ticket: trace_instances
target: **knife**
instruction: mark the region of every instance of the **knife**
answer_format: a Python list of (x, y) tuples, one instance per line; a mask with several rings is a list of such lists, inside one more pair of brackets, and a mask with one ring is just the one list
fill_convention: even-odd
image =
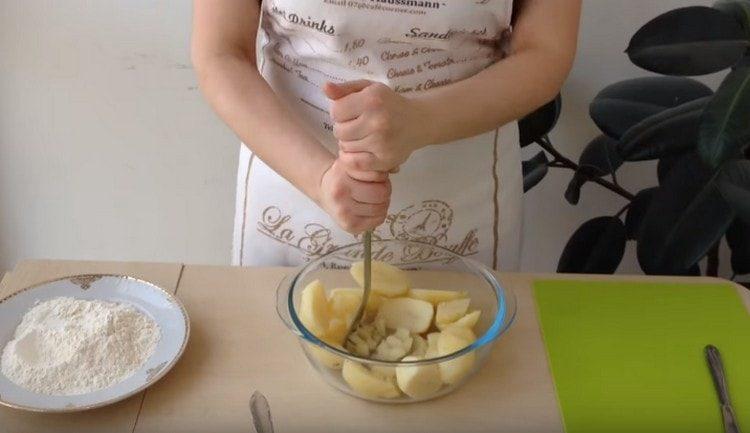
[(249, 403), (251, 413), (253, 419), (253, 423), (256, 433), (273, 433), (274, 429), (269, 404), (264, 395), (258, 391), (255, 391), (252, 396)]
[(718, 394), (721, 407), (725, 433), (740, 433), (730, 398), (723, 364), (719, 350), (714, 345), (707, 345), (705, 348), (705, 354), (710, 369), (714, 384)]

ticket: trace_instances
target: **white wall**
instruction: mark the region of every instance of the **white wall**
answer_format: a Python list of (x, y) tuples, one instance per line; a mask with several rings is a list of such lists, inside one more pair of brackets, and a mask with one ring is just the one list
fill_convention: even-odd
[[(65, 258), (161, 261), (226, 264), (229, 260), (238, 141), (202, 101), (189, 60), (190, 1), (152, 0), (48, 0), (4, 0), (0, 17), (0, 270), (9, 268), (23, 258)], [(676, 6), (708, 2), (629, 0), (587, 0), (584, 7), (579, 58), (564, 91), (564, 114), (552, 138), (559, 148), (575, 158), (596, 131), (587, 114), (588, 102), (602, 87), (616, 80), (646, 74), (630, 64), (623, 52), (631, 33), (653, 16)], [(586, 185), (579, 206), (570, 206), (561, 197), (571, 173), (554, 172), (528, 196), (523, 267), (528, 270), (553, 270), (562, 247), (573, 230), (587, 218), (617, 211), (623, 201), (595, 185)], [(622, 183), (634, 191), (654, 182), (652, 165), (626, 165), (621, 174)], [(632, 255), (622, 266), (623, 272), (637, 271)]]
[(188, 45), (191, 10), (189, 1), (120, 0), (72, 1), (17, 0), (4, 2), (0, 16), (0, 212), (0, 268), (8, 269), (19, 259), (33, 257), (179, 261), (226, 264), (229, 256), (237, 141), (203, 102), (190, 64)]

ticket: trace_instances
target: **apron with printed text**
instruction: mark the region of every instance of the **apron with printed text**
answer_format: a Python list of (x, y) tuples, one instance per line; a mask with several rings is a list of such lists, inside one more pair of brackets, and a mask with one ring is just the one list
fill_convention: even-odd
[[(329, 102), (321, 90), (324, 83), (364, 79), (382, 82), (406, 97), (464, 79), (502, 59), (510, 30), (512, 0), (454, 0), (432, 1), (404, 0), (263, 0), (259, 36), (259, 71), (278, 96), (324, 145), (335, 153), (337, 148), (328, 111)], [(414, 152), (398, 173), (391, 175), (393, 190), (387, 221), (374, 231), (375, 238), (411, 240), (435, 244), (499, 270), (517, 269), (520, 251), (522, 183), (517, 123), (513, 122), (496, 130), (456, 142), (429, 146)], [(357, 242), (357, 238), (341, 230), (328, 215), (243, 145), (240, 152), (232, 261), (235, 266), (295, 266), (317, 258), (341, 246)]]

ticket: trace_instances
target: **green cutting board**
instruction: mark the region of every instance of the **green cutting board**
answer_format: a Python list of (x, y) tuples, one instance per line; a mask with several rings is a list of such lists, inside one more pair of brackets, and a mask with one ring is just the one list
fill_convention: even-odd
[(648, 433), (652, 432), (721, 433), (723, 429), (718, 401), (703, 353), (705, 345), (712, 344), (718, 347), (723, 357), (731, 395), (741, 427), (750, 433), (750, 316), (732, 284), (683, 284), (636, 282), (558, 281), (537, 281), (534, 286), (539, 317), (561, 411), (567, 433)]

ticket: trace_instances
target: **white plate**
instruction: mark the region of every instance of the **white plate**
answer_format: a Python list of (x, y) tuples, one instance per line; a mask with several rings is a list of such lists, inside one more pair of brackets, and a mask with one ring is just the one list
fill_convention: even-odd
[(153, 319), (160, 326), (161, 336), (154, 353), (139, 370), (123, 381), (104, 389), (86, 394), (71, 396), (52, 396), (40, 394), (21, 388), (0, 373), (0, 404), (20, 409), (42, 412), (74, 412), (108, 405), (138, 393), (153, 384), (171, 369), (183, 353), (188, 340), (190, 329), (188, 316), (181, 302), (163, 289), (150, 283), (130, 277), (117, 275), (92, 274), (62, 278), (27, 288), (0, 301), (0, 352), (11, 339), (24, 314), (38, 302), (62, 296), (88, 300), (100, 300), (130, 304)]

